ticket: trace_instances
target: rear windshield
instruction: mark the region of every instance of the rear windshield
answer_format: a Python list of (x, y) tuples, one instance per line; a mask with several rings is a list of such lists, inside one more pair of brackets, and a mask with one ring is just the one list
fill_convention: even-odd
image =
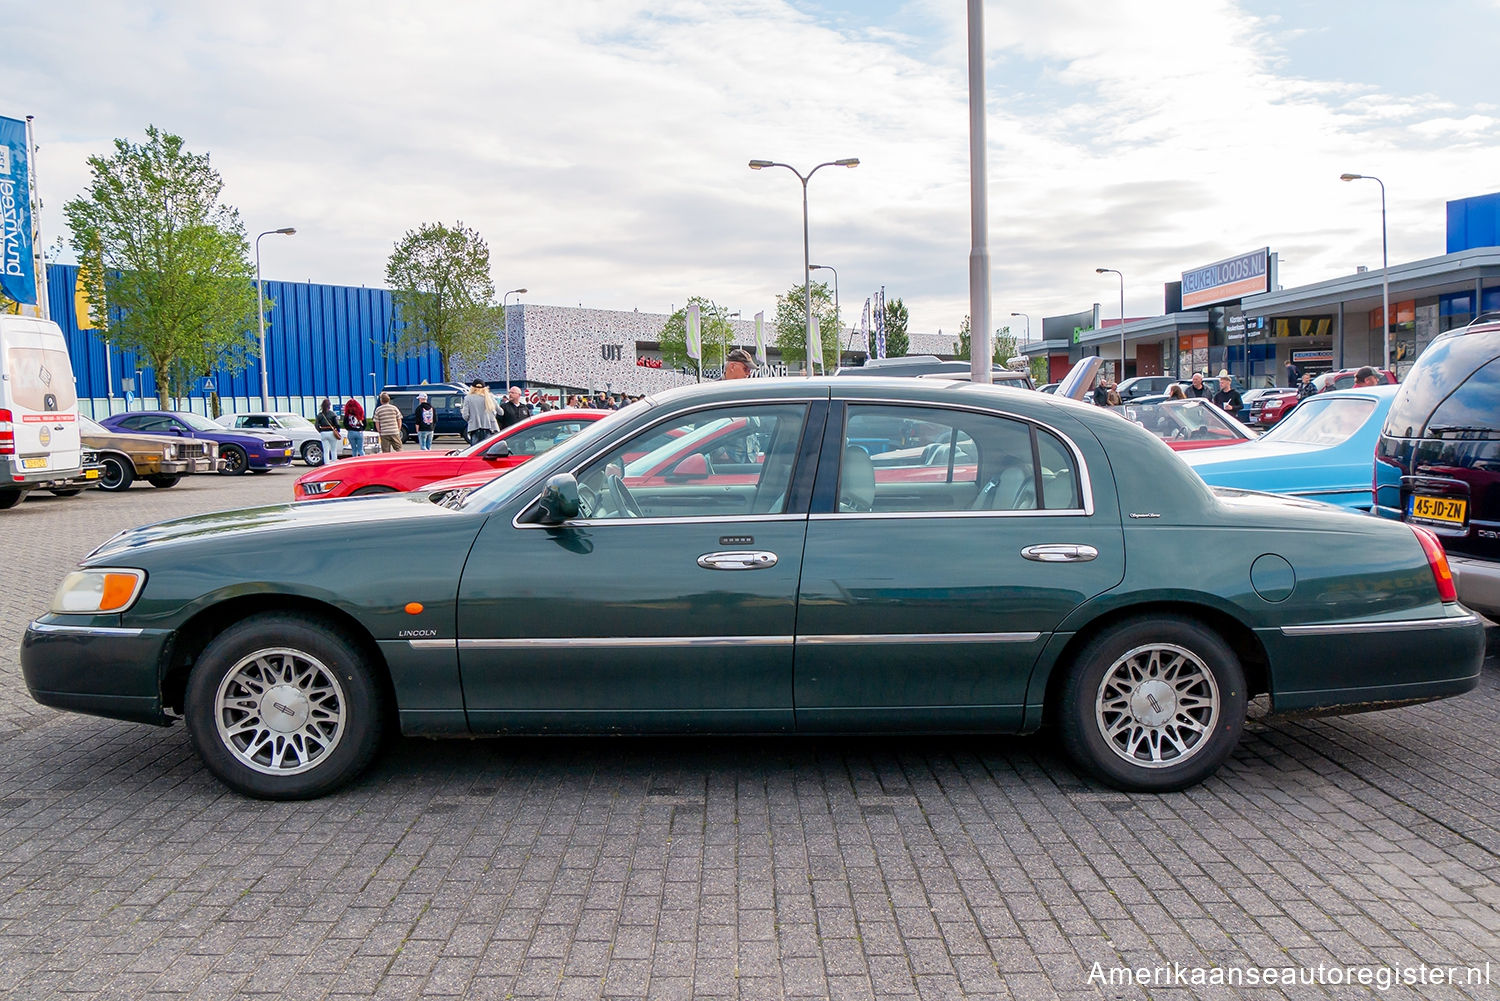
[(16, 407), (32, 411), (49, 412), (67, 411), (76, 407), (76, 392), (72, 379), (72, 371), (68, 354), (61, 349), (12, 345), (7, 350), (7, 371), (11, 385), (12, 399)]
[[(1457, 333), (1438, 338), (1420, 356), (1401, 385), (1385, 423), (1384, 435), (1398, 437), (1420, 437), (1429, 422), (1439, 423), (1434, 413), (1451, 396), (1460, 395), (1454, 391), (1467, 386), (1468, 380), (1500, 354), (1500, 340), (1483, 334), (1468, 335)], [(1464, 400), (1459, 400), (1441, 423), (1450, 424), (1494, 423), (1496, 418), (1492, 416), (1477, 422)], [(1483, 398), (1493, 377), (1485, 377), (1465, 399), (1477, 401)]]
[(1500, 358), (1481, 367), (1438, 405), (1427, 424), (1426, 431), (1431, 434), (1454, 434), (1490, 436), (1500, 435)]

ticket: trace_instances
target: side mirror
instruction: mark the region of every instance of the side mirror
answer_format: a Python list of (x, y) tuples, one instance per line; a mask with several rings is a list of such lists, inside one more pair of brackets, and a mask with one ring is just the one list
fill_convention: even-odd
[(547, 481), (538, 503), (540, 515), (539, 521), (543, 524), (560, 524), (579, 515), (579, 490), (577, 480), (572, 474), (561, 473), (553, 476)]
[(487, 458), (506, 458), (511, 456), (511, 451), (508, 441), (502, 440), (489, 447), (485, 453)]

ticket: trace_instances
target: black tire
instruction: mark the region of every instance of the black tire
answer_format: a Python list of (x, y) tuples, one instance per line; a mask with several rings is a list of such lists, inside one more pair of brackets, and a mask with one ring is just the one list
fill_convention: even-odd
[(113, 492), (128, 490), (135, 478), (135, 470), (132, 463), (122, 456), (106, 455), (101, 458), (102, 466), (98, 483), (102, 490)]
[(248, 467), (248, 456), (243, 448), (233, 445), (226, 445), (220, 452), (220, 457), (223, 461), (223, 468), (220, 472), (224, 475), (242, 475)]
[(157, 474), (146, 478), (152, 487), (161, 488), (170, 488), (176, 486), (181, 479), (180, 475)]
[(307, 441), (301, 451), (301, 458), (306, 466), (319, 466), (323, 464), (324, 454), (323, 446), (321, 441)]
[(369, 496), (396, 492), (394, 488), (382, 485), (370, 485), (358, 489), (352, 492), (349, 496)]
[(1174, 616), (1130, 619), (1112, 626), (1090, 641), (1074, 660), (1057, 707), (1063, 745), (1078, 766), (1108, 784), (1127, 791), (1170, 792), (1193, 785), (1213, 773), (1233, 750), (1242, 733), (1248, 701), (1243, 671), (1236, 655), (1218, 634), (1195, 620)]
[(248, 471), (252, 474), (264, 474), (270, 471), (270, 467), (250, 467)]
[(247, 618), (218, 635), (200, 655), (189, 676), (183, 712), (194, 748), (208, 769), (231, 789), (256, 798), (281, 800), (312, 799), (349, 783), (376, 758), (386, 726), (389, 708), (378, 670), (360, 644), (325, 620), (289, 613), (265, 613)]
[(25, 497), (25, 491), (17, 490), (11, 491), (0, 491), (0, 510), (5, 510), (16, 506)]
[(82, 487), (73, 487), (75, 488), (52, 489), (49, 492), (58, 497), (72, 497), (81, 494), (83, 489)]

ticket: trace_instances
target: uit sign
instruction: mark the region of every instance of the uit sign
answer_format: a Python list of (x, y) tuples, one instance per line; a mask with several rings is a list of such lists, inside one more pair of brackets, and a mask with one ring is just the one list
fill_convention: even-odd
[(1269, 288), (1269, 248), (1266, 247), (1182, 273), (1182, 307), (1186, 309), (1240, 298), (1244, 296), (1267, 292)]

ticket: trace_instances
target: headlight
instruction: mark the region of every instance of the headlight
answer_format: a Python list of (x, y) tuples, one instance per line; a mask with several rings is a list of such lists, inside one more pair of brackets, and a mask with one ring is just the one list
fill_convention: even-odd
[(51, 610), (56, 613), (104, 613), (124, 611), (132, 604), (142, 589), (146, 576), (143, 570), (117, 568), (82, 569), (69, 574), (59, 587), (53, 599)]
[(177, 446), (169, 443), (164, 446), (164, 458), (167, 460), (175, 460), (176, 456)]
[(303, 485), (303, 492), (309, 496), (317, 496), (325, 494), (334, 489), (342, 481), (332, 480), (310, 482)]

